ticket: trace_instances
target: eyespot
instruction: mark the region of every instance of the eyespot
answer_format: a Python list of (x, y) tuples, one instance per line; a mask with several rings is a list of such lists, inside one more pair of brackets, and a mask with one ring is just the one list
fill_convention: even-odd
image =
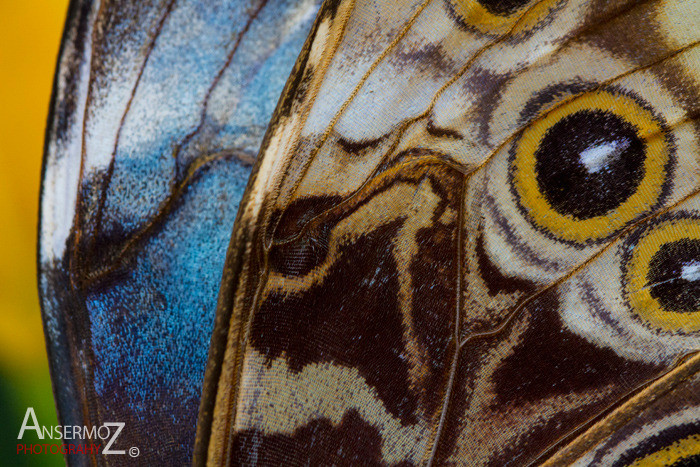
[(657, 449), (635, 459), (631, 466), (636, 467), (664, 465), (690, 466), (697, 465), (696, 462), (700, 462), (700, 435), (696, 434), (691, 435), (674, 441)]
[(690, 333), (700, 330), (700, 219), (682, 218), (664, 222), (645, 232), (633, 248), (626, 265), (626, 290), (632, 310), (648, 324), (659, 330)]
[[(466, 29), (476, 30), (483, 34), (496, 35), (507, 32), (522, 16), (527, 11), (530, 17), (518, 30), (525, 31), (540, 23), (544, 17), (549, 14), (553, 5), (559, 4), (562, 0), (548, 0), (535, 3), (531, 0), (447, 0), (447, 6), (459, 24)], [(528, 5), (533, 7), (528, 9)]]
[(538, 119), (525, 130), (515, 145), (511, 166), (511, 182), (520, 206), (537, 227), (559, 239), (579, 244), (589, 244), (607, 239), (662, 201), (672, 164), (671, 145), (667, 139), (664, 124), (650, 109), (631, 96), (613, 91), (602, 90), (589, 92), (555, 109)]
[[(637, 414), (617, 430), (614, 436), (607, 437), (600, 445), (588, 451), (575, 465), (609, 465), (613, 467), (675, 466), (686, 466), (697, 465), (700, 460), (700, 421), (697, 416), (697, 399), (698, 377), (693, 377), (675, 385), (672, 392), (655, 396), (645, 404)], [(664, 418), (658, 418), (662, 413)]]

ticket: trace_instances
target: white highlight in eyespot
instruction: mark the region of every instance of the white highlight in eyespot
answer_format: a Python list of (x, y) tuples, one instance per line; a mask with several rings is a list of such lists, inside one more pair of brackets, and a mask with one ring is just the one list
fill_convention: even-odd
[(580, 158), (581, 162), (586, 168), (589, 173), (597, 173), (607, 165), (609, 161), (627, 149), (631, 143), (626, 137), (622, 139), (613, 141), (600, 141), (580, 153)]
[(683, 264), (681, 272), (681, 276), (683, 280), (690, 281), (696, 281), (700, 280), (700, 261), (695, 260), (687, 263)]

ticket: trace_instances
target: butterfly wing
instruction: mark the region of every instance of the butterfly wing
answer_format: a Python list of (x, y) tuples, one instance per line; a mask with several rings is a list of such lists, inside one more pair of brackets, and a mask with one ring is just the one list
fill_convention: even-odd
[(545, 465), (575, 465), (579, 466), (594, 465), (696, 465), (700, 457), (700, 418), (697, 414), (700, 410), (700, 358), (696, 355), (693, 359), (682, 365), (640, 392), (580, 436), (547, 461)]
[[(72, 1), (57, 71), (47, 139), (42, 191), (39, 264), (42, 307), (54, 386), (61, 425), (101, 426), (105, 422), (124, 422), (126, 426), (112, 449), (140, 448), (142, 462), (186, 463), (191, 459), (200, 393), (225, 252), (238, 205), (274, 105), (315, 16), (319, 2), (313, 0), (269, 2), (262, 0), (220, 2), (122, 1)], [(120, 462), (122, 455), (92, 458), (92, 463)], [(86, 456), (76, 456), (70, 462), (83, 462)]]
[[(695, 256), (700, 175), (697, 164), (700, 67), (697, 43), (700, 9), (695, 2), (554, 0), (512, 2), (468, 1), (376, 2), (361, 0), (325, 3), (284, 95), (243, 201), (229, 249), (199, 421), (197, 460), (218, 463), (306, 463), (526, 465), (552, 457), (617, 408), (624, 410), (646, 388), (686, 368), (700, 347), (700, 323)], [(682, 398), (681, 389), (667, 392), (668, 400)], [(690, 416), (700, 418), (697, 405), (690, 403)]]

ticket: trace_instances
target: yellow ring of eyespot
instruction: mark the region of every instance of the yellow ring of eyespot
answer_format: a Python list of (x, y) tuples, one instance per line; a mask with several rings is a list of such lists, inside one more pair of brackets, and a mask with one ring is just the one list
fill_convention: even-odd
[[(583, 244), (589, 241), (601, 240), (622, 228), (655, 205), (661, 195), (666, 177), (665, 169), (669, 160), (670, 156), (661, 125), (652, 113), (641, 106), (631, 97), (606, 91), (595, 91), (581, 96), (557, 108), (536, 121), (525, 130), (516, 147), (513, 170), (513, 182), (522, 206), (526, 209), (536, 225), (564, 240)], [(577, 219), (572, 216), (559, 213), (547, 201), (538, 186), (535, 168), (535, 153), (547, 131), (565, 117), (584, 110), (597, 110), (611, 112), (634, 126), (640, 139), (646, 139), (646, 154), (644, 162), (644, 176), (634, 194), (619, 206), (604, 215), (585, 219)]]
[(680, 219), (662, 224), (649, 232), (642, 237), (632, 251), (631, 257), (627, 266), (626, 281), (627, 292), (632, 309), (644, 320), (658, 329), (669, 331), (675, 331), (694, 332), (700, 330), (700, 310), (696, 313), (683, 313), (664, 310), (660, 303), (651, 294), (651, 289), (647, 285), (650, 261), (664, 244), (683, 239), (700, 240), (700, 220), (690, 219)]
[(688, 437), (680, 440), (660, 450), (635, 461), (630, 467), (649, 467), (663, 465), (671, 465), (681, 460), (695, 455), (700, 454), (700, 435), (692, 435)]
[(464, 23), (486, 34), (499, 34), (507, 32), (512, 25), (522, 17), (525, 12), (528, 12), (528, 19), (514, 31), (513, 34), (531, 29), (532, 26), (540, 23), (542, 19), (548, 15), (552, 7), (559, 3), (562, 0), (552, 0), (540, 2), (533, 6), (530, 10), (525, 6), (521, 9), (509, 15), (502, 16), (491, 13), (480, 3), (476, 0), (449, 0), (455, 13)]

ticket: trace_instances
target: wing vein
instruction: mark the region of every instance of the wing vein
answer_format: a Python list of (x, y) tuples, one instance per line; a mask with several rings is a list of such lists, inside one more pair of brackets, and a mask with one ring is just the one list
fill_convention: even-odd
[(458, 345), (460, 332), (460, 326), (462, 315), (462, 291), (463, 273), (462, 269), (463, 255), (463, 234), (465, 219), (465, 212), (467, 184), (468, 177), (463, 177), (461, 183), (459, 207), (457, 223), (458, 232), (456, 237), (457, 249), (456, 259), (457, 263), (456, 272), (457, 276), (456, 281), (456, 300), (454, 330), (451, 344), (454, 348), (454, 353), (450, 367), (450, 371), (444, 396), (441, 408), (440, 416), (431, 445), (429, 456), (427, 462), (428, 467), (430, 467), (434, 464), (438, 446), (445, 423), (452, 394), (456, 372), (457, 371), (460, 351), (460, 346)]
[[(166, 20), (172, 11), (177, 0), (170, 0), (156, 27), (155, 33), (148, 46), (145, 57), (139, 71), (123, 113), (120, 120), (110, 160), (105, 178), (101, 182), (101, 191), (98, 203), (95, 221), (95, 230), (100, 229), (104, 212), (108, 188), (114, 172), (116, 155), (117, 149), (119, 145), (122, 130), (134, 99), (137, 90), (140, 84), (142, 76), (149, 61), (156, 44), (157, 40), (161, 33)], [(92, 246), (88, 250), (92, 250)], [(93, 234), (93, 241), (95, 236)]]
[(216, 88), (225, 72), (231, 64), (245, 35), (259, 15), (263, 8), (268, 4), (268, 0), (262, 0), (249, 18), (245, 25), (237, 35), (234, 45), (229, 53), (223, 66), (218, 71), (207, 91), (203, 100), (202, 108), (200, 114), (200, 120), (196, 128), (184, 137), (181, 143), (176, 148), (173, 154), (177, 167), (177, 160), (180, 152), (189, 142), (203, 127), (206, 117), (210, 100), (214, 90)]
[[(414, 23), (427, 6), (433, 1), (431, 0), (425, 0), (407, 21), (403, 28), (386, 48), (382, 52), (377, 59), (373, 62), (357, 84), (349, 96), (343, 103), (337, 113), (333, 117), (317, 145), (315, 150), (310, 154), (304, 162), (299, 174), (290, 193), (295, 193), (309, 169), (313, 161), (323, 145), (330, 136), (335, 126), (340, 118), (351, 103), (373, 71), (380, 65), (387, 56), (408, 32)], [(273, 237), (279, 221), (279, 218), (269, 229)], [(290, 205), (287, 202), (285, 209)]]

